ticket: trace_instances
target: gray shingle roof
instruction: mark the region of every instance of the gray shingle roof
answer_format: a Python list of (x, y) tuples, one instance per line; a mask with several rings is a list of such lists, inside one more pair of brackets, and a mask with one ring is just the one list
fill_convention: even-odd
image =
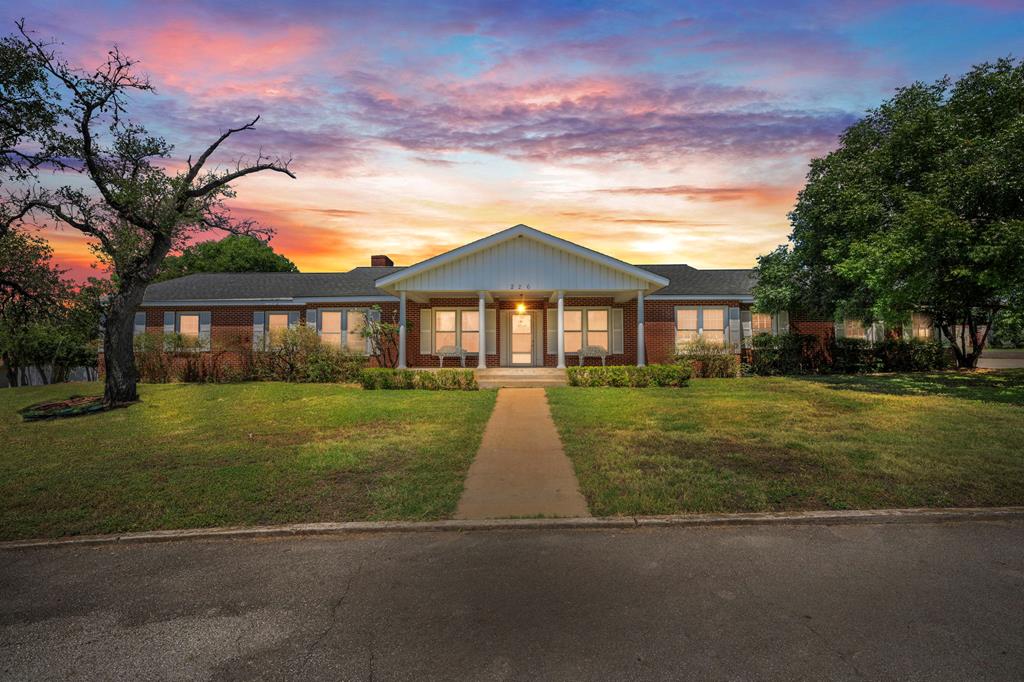
[[(301, 298), (383, 296), (390, 295), (374, 286), (375, 280), (403, 269), (396, 267), (358, 267), (346, 273), (204, 273), (191, 275), (151, 285), (146, 290), (145, 303), (156, 303), (170, 301), (238, 300), (261, 300)], [(684, 264), (657, 264), (637, 266), (670, 280), (670, 284), (653, 293), (660, 295), (703, 296), (749, 296), (755, 280), (752, 269), (699, 270)]]
[(194, 300), (284, 299), (306, 297), (366, 296), (390, 295), (374, 286), (374, 280), (402, 269), (397, 267), (358, 267), (346, 273), (200, 273), (150, 285), (146, 290), (145, 303), (155, 303), (163, 301)]
[(670, 284), (653, 293), (657, 295), (716, 296), (750, 296), (756, 279), (752, 269), (716, 269), (700, 270), (684, 264), (638, 265), (638, 267), (670, 279)]

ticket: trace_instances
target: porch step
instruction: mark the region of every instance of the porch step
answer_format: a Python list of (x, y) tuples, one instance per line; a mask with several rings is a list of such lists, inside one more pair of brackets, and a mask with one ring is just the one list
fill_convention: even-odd
[(567, 378), (564, 370), (555, 368), (490, 368), (474, 370), (480, 388), (522, 388), (567, 386)]

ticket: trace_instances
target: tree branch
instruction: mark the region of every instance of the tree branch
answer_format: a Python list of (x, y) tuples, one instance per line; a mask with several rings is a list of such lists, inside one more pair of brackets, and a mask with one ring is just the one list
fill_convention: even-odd
[(185, 196), (189, 198), (196, 198), (204, 196), (217, 189), (224, 186), (237, 179), (250, 174), (266, 170), (270, 170), (283, 173), (294, 179), (296, 178), (293, 172), (288, 168), (288, 164), (264, 163), (243, 168), (224, 175), (201, 186), (195, 189), (186, 191)]
[(201, 154), (198, 158), (195, 165), (191, 164), (191, 155), (188, 160), (189, 167), (189, 171), (185, 178), (184, 187), (190, 187), (209, 158), (216, 151), (219, 146), (233, 134), (254, 128), (256, 124), (261, 118), (258, 114), (251, 122), (238, 128), (231, 128), (226, 131)]

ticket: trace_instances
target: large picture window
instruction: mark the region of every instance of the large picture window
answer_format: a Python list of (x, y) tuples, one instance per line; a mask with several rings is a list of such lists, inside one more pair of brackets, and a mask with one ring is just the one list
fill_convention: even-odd
[[(574, 354), (586, 347), (590, 348), (599, 347), (608, 352), (610, 348), (610, 315), (609, 308), (581, 308), (565, 309), (563, 313), (563, 346), (565, 354)], [(558, 323), (552, 320), (553, 325)]]
[(433, 309), (433, 328), (432, 332), (434, 353), (444, 350), (461, 349), (463, 353), (472, 354), (479, 353), (481, 346), (481, 320), (478, 308), (454, 308), (450, 309)]
[(361, 334), (367, 320), (367, 310), (358, 308), (340, 310), (319, 310), (319, 331), (321, 343), (353, 353), (365, 353), (367, 349), (367, 339)]
[(724, 345), (728, 339), (727, 325), (728, 321), (727, 308), (722, 306), (683, 306), (676, 308), (676, 342), (677, 346), (693, 341), (698, 338)]

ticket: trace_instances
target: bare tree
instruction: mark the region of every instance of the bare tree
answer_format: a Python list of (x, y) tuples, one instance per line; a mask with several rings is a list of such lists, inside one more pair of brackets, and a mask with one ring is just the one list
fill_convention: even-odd
[(90, 181), (88, 190), (68, 184), (52, 190), (37, 182), (23, 182), (18, 190), (8, 192), (0, 202), (0, 230), (27, 223), (39, 216), (89, 236), (95, 254), (110, 270), (116, 287), (106, 304), (104, 344), (105, 402), (114, 405), (137, 400), (137, 378), (133, 350), (133, 317), (166, 254), (184, 244), (194, 232), (215, 229), (237, 234), (267, 235), (271, 232), (249, 220), (233, 220), (223, 201), (235, 196), (230, 183), (253, 173), (272, 171), (295, 177), (289, 167), (290, 159), (266, 156), (261, 151), (254, 160), (239, 159), (228, 169), (213, 167), (210, 159), (229, 137), (255, 128), (260, 116), (239, 127), (228, 129), (195, 159), (189, 156), (184, 170), (171, 172), (157, 161), (171, 157), (172, 145), (126, 118), (126, 95), (131, 91), (152, 92), (150, 81), (134, 72), (136, 64), (114, 47), (100, 67), (91, 72), (81, 71), (60, 58), (49, 43), (38, 42), (19, 20), (16, 39), (57, 88), (62, 89), (68, 100), (60, 106), (69, 131), (60, 148), (70, 156), (61, 159), (62, 167), (77, 169)]

